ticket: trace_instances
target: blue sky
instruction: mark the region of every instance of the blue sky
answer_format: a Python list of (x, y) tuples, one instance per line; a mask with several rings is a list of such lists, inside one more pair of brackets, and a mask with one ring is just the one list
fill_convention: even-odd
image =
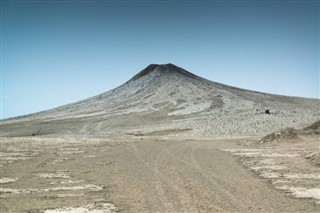
[(48, 109), (89, 97), (104, 92), (122, 84), (150, 63), (173, 63), (198, 75), (214, 81), (252, 90), (285, 95), (319, 98), (319, 49), (320, 1), (122, 1), (12, 1), (1, 1), (1, 86), (2, 90), (1, 105), (1, 119), (35, 112)]

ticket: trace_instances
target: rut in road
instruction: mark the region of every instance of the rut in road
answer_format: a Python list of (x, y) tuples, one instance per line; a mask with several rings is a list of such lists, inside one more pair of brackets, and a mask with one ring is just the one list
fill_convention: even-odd
[[(210, 200), (214, 198), (221, 201), (226, 200), (231, 201), (233, 210), (235, 208), (242, 211), (246, 210), (250, 207), (246, 206), (218, 183), (215, 179), (220, 179), (216, 175), (205, 172), (199, 165), (195, 159), (194, 152), (198, 147), (207, 145), (205, 144), (198, 145), (193, 143), (190, 148), (190, 144), (182, 144), (173, 144), (167, 147), (158, 147), (162, 149), (156, 157), (153, 164), (143, 159), (143, 157), (136, 146), (132, 146), (138, 158), (154, 173), (155, 177), (154, 183), (157, 190), (158, 199), (162, 202), (161, 205), (166, 209), (173, 211), (179, 209), (184, 212), (197, 211), (209, 206), (211, 210), (222, 211), (222, 207), (213, 204)], [(188, 153), (188, 158), (192, 162), (188, 162), (175, 156), (171, 151), (175, 149), (185, 149), (185, 148), (189, 149), (184, 153)], [(209, 189), (198, 183), (200, 178), (204, 180), (202, 181), (209, 182)], [(196, 175), (193, 177), (188, 175), (190, 172)], [(170, 171), (166, 171), (167, 167), (172, 167)], [(170, 163), (165, 162), (166, 159), (170, 159)], [(183, 168), (182, 172), (180, 168)]]

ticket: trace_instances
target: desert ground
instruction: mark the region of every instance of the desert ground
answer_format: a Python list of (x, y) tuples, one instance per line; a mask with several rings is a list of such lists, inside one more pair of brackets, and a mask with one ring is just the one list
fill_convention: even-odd
[(178, 139), (174, 137), (151, 137), (115, 138), (69, 137), (55, 138), (33, 137), (15, 137), (1, 139), (1, 174), (0, 178), (1, 212), (43, 212), (48, 213), (71, 212), (92, 212), (96, 213), (109, 212), (320, 212), (320, 168), (306, 157), (319, 149), (319, 142), (316, 137), (307, 137), (300, 141), (284, 141), (280, 143), (260, 143), (258, 139), (247, 138), (227, 139)]
[(112, 90), (90, 98), (45, 111), (0, 121), (1, 138), (0, 145), (0, 212), (25, 213), (63, 213), (158, 212), (191, 212), (272, 212), (287, 213), (300, 212), (315, 213), (320, 211), (320, 100), (269, 94), (237, 88), (206, 80), (172, 64), (159, 65), (151, 64), (124, 84)]

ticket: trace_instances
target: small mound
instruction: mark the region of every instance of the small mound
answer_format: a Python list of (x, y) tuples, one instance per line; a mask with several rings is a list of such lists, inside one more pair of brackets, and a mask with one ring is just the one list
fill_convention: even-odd
[(304, 130), (320, 130), (320, 120), (311, 125), (303, 129)]
[(259, 142), (261, 143), (265, 143), (274, 141), (285, 140), (291, 140), (300, 138), (298, 136), (297, 130), (293, 128), (286, 128), (288, 129), (284, 129), (278, 132), (276, 132), (269, 134), (262, 138)]
[(320, 135), (320, 121), (317, 121), (317, 122), (305, 128), (301, 131), (301, 134), (306, 135)]
[(315, 152), (314, 152), (305, 156), (305, 158), (309, 160), (310, 162), (319, 167), (320, 167), (320, 150)]

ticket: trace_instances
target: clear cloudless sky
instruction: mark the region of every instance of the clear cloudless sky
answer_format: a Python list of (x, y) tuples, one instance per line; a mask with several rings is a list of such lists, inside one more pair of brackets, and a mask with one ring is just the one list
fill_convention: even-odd
[(120, 85), (151, 63), (172, 63), (205, 78), (218, 82), (247, 89), (284, 95), (319, 98), (319, 47), (320, 7), (319, 1), (280, 1), (249, 0), (245, 1), (134, 1), (98, 1), (84, 0), (77, 1), (67, 0), (63, 1), (53, 0), (32, 1), (28, 0), (1, 0), (1, 119), (35, 112), (52, 108), (102, 93)]

